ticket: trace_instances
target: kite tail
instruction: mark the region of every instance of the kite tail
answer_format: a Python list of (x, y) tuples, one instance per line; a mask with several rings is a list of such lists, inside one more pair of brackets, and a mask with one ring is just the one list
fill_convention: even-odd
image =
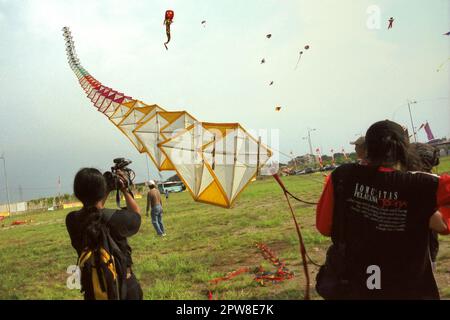
[(167, 51), (168, 49), (167, 44), (170, 42), (171, 38), (170, 33), (168, 33), (167, 36), (167, 42), (164, 43), (164, 45), (166, 49)]
[(168, 25), (166, 25), (166, 30), (167, 40), (164, 44), (164, 45), (167, 51), (168, 49), (167, 44), (169, 43), (171, 39), (170, 28), (170, 24)]
[(296, 70), (299, 64), (301, 57), (301, 56), (300, 54), (296, 65), (296, 66), (294, 70)]
[(295, 224), (298, 237), (300, 246), (300, 250), (305, 277), (306, 281), (305, 293), (304, 300), (310, 300), (310, 280), (307, 261), (306, 258), (307, 254), (306, 250), (301, 233), (301, 231), (294, 213), (294, 211), (288, 197), (289, 191), (288, 191), (279, 177), (278, 174), (274, 174), (273, 176), (280, 186), (283, 191), (291, 212), (294, 223)]

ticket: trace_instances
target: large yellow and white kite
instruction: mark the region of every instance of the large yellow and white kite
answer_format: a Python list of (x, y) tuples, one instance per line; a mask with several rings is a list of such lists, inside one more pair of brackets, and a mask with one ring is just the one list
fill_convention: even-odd
[(71, 33), (68, 27), (64, 27), (63, 32), (69, 64), (77, 77), (81, 86), (98, 111), (104, 114), (130, 141), (140, 153), (147, 153), (152, 160), (158, 170), (175, 170), (186, 186), (193, 198), (197, 201), (228, 208), (232, 206), (238, 196), (256, 176), (272, 155), (272, 151), (259, 140), (251, 136), (239, 123), (213, 123), (201, 122), (185, 111), (168, 111), (155, 104), (147, 104), (103, 85), (93, 77), (82, 67), (76, 54)]

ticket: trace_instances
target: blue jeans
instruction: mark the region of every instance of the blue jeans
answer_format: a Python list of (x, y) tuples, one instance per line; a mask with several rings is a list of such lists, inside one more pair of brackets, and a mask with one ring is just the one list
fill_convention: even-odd
[(158, 235), (161, 235), (165, 233), (162, 219), (163, 209), (161, 205), (157, 205), (151, 208), (151, 217), (152, 223)]

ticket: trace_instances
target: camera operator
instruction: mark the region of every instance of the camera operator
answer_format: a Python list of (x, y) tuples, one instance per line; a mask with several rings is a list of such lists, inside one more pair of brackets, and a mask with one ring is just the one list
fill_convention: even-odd
[[(76, 175), (74, 181), (74, 194), (83, 204), (82, 210), (74, 211), (69, 213), (66, 218), (66, 226), (71, 239), (71, 243), (79, 256), (86, 246), (95, 247), (97, 242), (101, 241), (99, 236), (102, 226), (106, 225), (112, 238), (119, 248), (124, 258), (126, 266), (126, 300), (141, 300), (143, 296), (142, 290), (138, 281), (133, 273), (132, 268), (131, 248), (128, 244), (127, 238), (132, 236), (138, 232), (141, 222), (140, 209), (133, 197), (128, 191), (125, 174), (119, 170), (116, 172), (118, 179), (118, 187), (124, 196), (126, 201), (126, 209), (105, 209), (104, 205), (111, 190), (108, 190), (106, 180), (100, 171), (94, 168), (82, 168)], [(85, 299), (90, 299), (91, 293), (85, 291)]]

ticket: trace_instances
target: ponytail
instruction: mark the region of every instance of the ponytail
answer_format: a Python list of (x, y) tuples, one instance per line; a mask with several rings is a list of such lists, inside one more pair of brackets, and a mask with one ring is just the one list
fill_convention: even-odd
[(102, 240), (102, 228), (103, 224), (102, 219), (102, 213), (94, 206), (90, 206), (92, 207), (83, 208), (82, 212), (84, 216), (83, 230), (84, 242), (84, 247), (88, 247), (93, 249), (98, 247)]

